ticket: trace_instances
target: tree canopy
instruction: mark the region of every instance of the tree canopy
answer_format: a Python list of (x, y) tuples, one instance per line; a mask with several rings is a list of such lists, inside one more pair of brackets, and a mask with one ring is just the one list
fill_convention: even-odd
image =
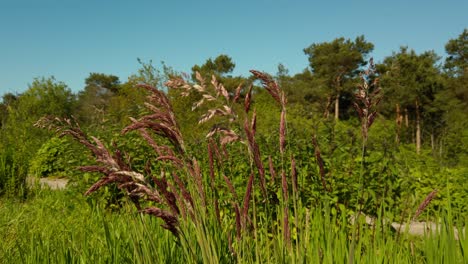
[(346, 86), (347, 81), (353, 78), (358, 74), (360, 67), (366, 66), (366, 56), (373, 50), (374, 45), (365, 40), (364, 36), (359, 36), (353, 41), (342, 37), (336, 39), (331, 42), (315, 43), (304, 49), (304, 53), (308, 56), (309, 64), (312, 71), (316, 77), (322, 79), (330, 89), (328, 93), (329, 101), (333, 98), (335, 99), (335, 119), (339, 119), (339, 104), (340, 98), (346, 91)]

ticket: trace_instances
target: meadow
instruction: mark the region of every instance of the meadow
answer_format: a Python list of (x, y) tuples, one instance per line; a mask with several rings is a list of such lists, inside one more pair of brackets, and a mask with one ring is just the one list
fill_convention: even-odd
[[(312, 209), (298, 208), (298, 219), (294, 221), (294, 228), (292, 232), (292, 244), (288, 245), (276, 223), (259, 223), (256, 230), (229, 245), (225, 228), (214, 219), (207, 217), (202, 224), (181, 223), (179, 239), (160, 226), (160, 221), (154, 217), (137, 213), (126, 205), (118, 212), (110, 212), (102, 206), (72, 191), (53, 191), (43, 190), (38, 192), (28, 202), (2, 201), (0, 208), (0, 232), (2, 240), (0, 251), (1, 263), (185, 263), (338, 263), (348, 262), (350, 256), (351, 240), (353, 228), (345, 215), (333, 216), (328, 208), (316, 208)], [(453, 224), (447, 215), (441, 213), (441, 224), (434, 235), (429, 232), (423, 236), (399, 235), (388, 226), (382, 225), (378, 220), (373, 228), (360, 221), (355, 239), (354, 263), (466, 263), (467, 259), (466, 252), (468, 241), (465, 235), (455, 239), (451, 228)], [(283, 211), (278, 207), (279, 214)], [(272, 228), (277, 230), (271, 233)]]
[[(468, 240), (464, 232), (455, 233), (454, 229), (463, 230), (467, 223), (465, 185), (466, 168), (436, 166), (438, 161), (430, 155), (417, 154), (407, 144), (394, 145), (393, 122), (377, 118), (381, 90), (371, 62), (368, 70), (362, 74), (355, 97), (356, 119), (346, 122), (324, 121), (312, 123), (307, 129), (294, 108), (289, 106), (286, 94), (272, 77), (262, 72), (250, 71), (261, 89), (240, 85), (230, 93), (214, 75), (208, 80), (197, 72), (194, 83), (181, 76), (172, 76), (165, 85), (177, 93), (177, 102), (164, 92), (148, 84), (141, 84), (134, 88), (146, 91), (145, 110), (113, 135), (87, 135), (76, 119), (45, 116), (34, 125), (58, 135), (43, 145), (42, 154), (31, 162), (35, 172), (51, 171), (67, 174), (72, 164), (78, 164), (80, 172), (74, 172), (70, 185), (65, 190), (50, 190), (15, 184), (25, 179), (11, 177), (3, 181), (6, 191), (0, 202), (0, 260), (4, 263), (311, 263), (468, 263)], [(203, 112), (198, 120), (201, 139), (186, 138), (172, 106), (188, 97), (193, 104), (192, 111), (199, 109)], [(436, 222), (436, 228), (421, 235), (411, 235), (409, 230), (395, 230), (391, 223), (409, 223), (418, 221)], [(24, 176), (6, 152), (0, 159), (0, 177), (13, 171)], [(374, 217), (370, 224), (366, 216)]]

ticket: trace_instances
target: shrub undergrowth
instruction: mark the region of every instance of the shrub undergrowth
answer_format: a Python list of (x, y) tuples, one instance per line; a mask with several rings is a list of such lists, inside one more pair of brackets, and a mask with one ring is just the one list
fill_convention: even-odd
[[(2, 204), (1, 211), (12, 212), (13, 218), (1, 218), (1, 235), (7, 242), (2, 248), (2, 259), (29, 263), (47, 260), (53, 262), (125, 262), (147, 263), (151, 262), (228, 263), (246, 262), (277, 263), (402, 263), (450, 261), (460, 262), (467, 261), (467, 240), (462, 231), (456, 235), (454, 220), (460, 229), (467, 223), (459, 211), (451, 209), (451, 205), (461, 206), (461, 201), (449, 199), (444, 209), (434, 196), (449, 192), (453, 182), (447, 177), (446, 183), (424, 183), (423, 193), (411, 196), (412, 179), (399, 176), (398, 160), (406, 157), (394, 156), (385, 148), (380, 148), (369, 130), (376, 117), (380, 91), (372, 67), (362, 75), (362, 83), (356, 94), (356, 106), (361, 122), (361, 129), (327, 121), (316, 123), (309, 141), (296, 140), (288, 122), (289, 106), (284, 93), (272, 77), (257, 71), (250, 72), (277, 105), (278, 123), (269, 135), (257, 133), (257, 116), (265, 115), (256, 111), (254, 83), (240, 86), (231, 93), (214, 76), (209, 80), (196, 73), (197, 83), (192, 83), (181, 77), (174, 77), (165, 84), (171, 89), (178, 90), (183, 97), (196, 93), (198, 99), (191, 110), (203, 109), (199, 123), (211, 128), (206, 132), (206, 141), (195, 144), (185, 141), (170, 101), (165, 93), (149, 85), (139, 85), (149, 93), (145, 111), (139, 119), (133, 119), (109, 144), (96, 137), (88, 136), (74, 119), (45, 117), (35, 125), (53, 130), (60, 136), (70, 136), (89, 150), (95, 161), (79, 168), (96, 181), (84, 192), (88, 197), (75, 197), (74, 189), (53, 193), (43, 192), (18, 207), (9, 202)], [(395, 220), (404, 222), (428, 212), (431, 207), (440, 226), (435, 235), (430, 232), (424, 237), (414, 237), (396, 232), (390, 223)], [(110, 213), (88, 196), (102, 189), (111, 190), (111, 197), (117, 198), (118, 211)], [(36, 161), (40, 174), (62, 170), (47, 164), (53, 157), (44, 157)], [(60, 155), (59, 144), (50, 141), (42, 147), (51, 155)], [(365, 213), (375, 219), (368, 224)], [(443, 256), (433, 253), (439, 248), (443, 250)], [(52, 219), (57, 214), (64, 216)]]

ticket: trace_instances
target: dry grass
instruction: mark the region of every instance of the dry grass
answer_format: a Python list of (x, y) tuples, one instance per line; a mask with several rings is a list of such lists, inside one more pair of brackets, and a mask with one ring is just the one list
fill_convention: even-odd
[[(315, 234), (330, 235), (328, 231), (322, 233), (323, 215), (321, 210), (312, 221), (310, 211), (301, 205), (297, 194), (300, 190), (296, 160), (288, 148), (287, 139), (287, 102), (284, 93), (271, 76), (252, 70), (254, 76), (278, 104), (281, 110), (278, 148), (282, 164), (274, 164), (271, 155), (268, 159), (268, 172), (265, 166), (256, 137), (257, 115), (252, 106), (253, 85), (239, 85), (232, 95), (213, 75), (209, 83), (197, 72), (197, 83), (192, 83), (181, 77), (174, 77), (165, 84), (170, 88), (182, 90), (182, 96), (198, 93), (202, 98), (191, 107), (194, 111), (209, 102), (212, 107), (200, 116), (199, 123), (213, 122), (212, 128), (206, 132), (208, 172), (207, 177), (203, 177), (202, 164), (188, 153), (170, 102), (165, 93), (149, 85), (139, 85), (150, 92), (146, 106), (150, 113), (136, 119), (131, 119), (132, 124), (122, 130), (122, 134), (138, 132), (159, 157), (151, 161), (162, 165), (160, 171), (153, 172), (149, 163), (143, 171), (135, 171), (124, 154), (113, 145), (113, 151), (97, 138), (85, 135), (78, 124), (72, 119), (65, 119), (46, 117), (37, 122), (37, 126), (51, 129), (61, 136), (69, 135), (88, 148), (94, 156), (97, 164), (92, 166), (83, 166), (80, 170), (99, 173), (103, 176), (86, 191), (86, 196), (112, 183), (126, 193), (139, 212), (154, 216), (164, 221), (163, 227), (179, 238), (180, 243), (187, 242), (184, 232), (185, 223), (193, 224), (198, 232), (195, 239), (202, 251), (208, 255), (212, 254), (214, 237), (209, 237), (211, 228), (215, 229), (219, 239), (227, 242), (231, 255), (241, 258), (242, 251), (248, 243), (276, 244), (279, 252), (288, 250), (289, 257), (282, 259), (298, 260), (302, 249), (317, 253), (317, 248), (300, 245), (301, 241), (309, 241), (309, 224), (317, 223)], [(368, 132), (377, 114), (376, 109), (381, 97), (377, 79), (372, 79), (374, 67), (372, 60), (369, 69), (361, 75), (362, 82), (356, 95), (356, 107), (361, 120), (363, 140), (367, 140)], [(244, 148), (250, 161), (242, 192), (237, 191), (232, 178), (221, 169), (230, 157), (225, 145), (237, 143)], [(353, 260), (355, 251), (360, 252), (361, 242), (355, 239), (359, 235), (357, 226), (350, 243), (348, 229), (344, 228), (339, 233), (341, 244), (347, 246), (339, 249), (341, 262), (345, 259)], [(263, 230), (255, 230), (258, 226), (256, 211), (260, 204), (268, 207), (268, 195), (278, 193), (282, 198), (278, 206), (271, 203), (275, 216), (266, 215), (267, 224), (261, 223)], [(315, 135), (312, 140), (323, 190), (331, 192), (331, 184), (327, 182), (325, 166)], [(419, 207), (414, 217), (415, 220), (434, 197), (437, 191), (433, 190)], [(327, 246), (325, 242), (318, 250), (319, 254), (318, 260), (325, 258)], [(260, 244), (255, 244), (255, 260), (261, 260), (260, 248)], [(225, 200), (220, 201), (216, 193), (226, 190)], [(347, 219), (343, 217), (341, 226), (346, 227)], [(220, 210), (230, 207), (232, 214)], [(269, 235), (273, 235), (278, 241), (270, 241)], [(267, 183), (267, 172), (271, 178)], [(347, 248), (351, 242), (353, 250)], [(215, 218), (213, 223), (206, 223)], [(279, 188), (272, 191), (268, 188)], [(341, 220), (333, 219), (333, 223)], [(328, 260), (336, 260), (333, 256)], [(284, 162), (289, 158), (289, 163)]]
[[(99, 173), (103, 176), (84, 193), (88, 195), (107, 185), (113, 184), (126, 193), (139, 211), (159, 218), (164, 221), (163, 227), (178, 235), (179, 216), (188, 217), (197, 222), (196, 200), (208, 213), (208, 205), (214, 204), (214, 212), (219, 223), (222, 223), (217, 195), (208, 197), (199, 162), (188, 154), (170, 102), (165, 93), (151, 86), (143, 84), (138, 86), (150, 92), (145, 105), (149, 113), (137, 119), (131, 118), (132, 124), (122, 129), (122, 135), (134, 131), (138, 132), (158, 156), (153, 162), (163, 163), (168, 165), (158, 173), (161, 177), (156, 177), (149, 163), (144, 171), (134, 171), (123, 153), (114, 146), (112, 151), (96, 137), (88, 138), (75, 120), (49, 117), (43, 118), (37, 122), (36, 126), (53, 130), (60, 136), (69, 135), (89, 149), (93, 154), (97, 165), (80, 167), (82, 171)], [(245, 191), (242, 208), (239, 203), (237, 193), (230, 179), (223, 174), (224, 181), (232, 196), (231, 203), (236, 215), (236, 236), (239, 240), (241, 234), (251, 223), (249, 212), (254, 186), (258, 182), (264, 201), (268, 200), (265, 170), (256, 138), (256, 112), (250, 113), (251, 100), (253, 85), (249, 85), (244, 97), (244, 121), (237, 122), (238, 116), (232, 106), (237, 103), (242, 96), (243, 86), (239, 85), (232, 96), (214, 75), (209, 83), (198, 73), (196, 73), (197, 84), (193, 84), (181, 77), (174, 77), (165, 83), (169, 88), (182, 90), (182, 97), (194, 92), (201, 94), (201, 100), (193, 104), (192, 111), (209, 102), (216, 102), (218, 106), (209, 109), (201, 117), (198, 123), (205, 123), (217, 116), (228, 120), (227, 124), (243, 123), (243, 134), (231, 128), (215, 124), (207, 134), (210, 181), (208, 186), (212, 193), (216, 193), (215, 174), (215, 167), (227, 157), (224, 146), (236, 142), (242, 142), (247, 148), (252, 164)], [(286, 100), (283, 92), (270, 75), (256, 71), (251, 71), (254, 76), (261, 81), (264, 87), (281, 106), (280, 139), (279, 149), (284, 155), (286, 131)], [(291, 173), (293, 188), (297, 192), (297, 176), (295, 162), (291, 154)], [(288, 192), (284, 168), (281, 172), (284, 200), (288, 203)], [(159, 144), (155, 137), (159, 137), (169, 141), (170, 145)], [(273, 182), (275, 172), (270, 158), (270, 170)], [(284, 221), (288, 222), (286, 208)], [(224, 151), (220, 151), (219, 144)]]
[(382, 90), (379, 86), (379, 78), (375, 77), (376, 72), (374, 63), (372, 57), (369, 62), (369, 66), (367, 70), (360, 74), (360, 76), (362, 83), (358, 87), (358, 91), (355, 95), (356, 100), (353, 105), (357, 111), (359, 116), (361, 120), (362, 136), (365, 142), (367, 141), (369, 129), (373, 123), (377, 115), (377, 107), (382, 99), (381, 92)]
[(430, 193), (426, 196), (426, 197), (421, 203), (415, 213), (413, 217), (413, 221), (417, 221), (416, 220), (419, 216), (427, 207), (430, 203), (435, 197), (437, 195), (438, 191), (439, 190), (435, 189)]

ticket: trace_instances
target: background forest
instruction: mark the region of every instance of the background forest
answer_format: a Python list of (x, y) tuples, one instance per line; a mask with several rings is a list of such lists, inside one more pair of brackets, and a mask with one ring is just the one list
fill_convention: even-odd
[[(260, 228), (274, 218), (283, 224), (264, 232), (275, 234), (275, 229), (295, 246), (299, 240), (300, 210), (308, 211), (316, 207), (339, 220), (342, 214), (360, 212), (401, 222), (412, 217), (423, 200), (427, 201), (420, 218), (435, 221), (449, 211), (452, 223), (462, 226), (466, 223), (468, 197), (468, 28), (457, 37), (446, 41), (444, 60), (432, 51), (417, 53), (409, 47), (402, 47), (374, 65), (371, 58), (374, 45), (361, 36), (354, 39), (337, 38), (330, 42), (316, 43), (304, 48), (304, 60), (309, 60), (309, 67), (297, 74), (290, 75), (287, 68), (281, 64), (272, 76), (254, 71), (243, 76), (232, 76), (236, 61), (228, 55), (221, 54), (192, 67), (192, 73), (183, 73), (164, 64), (159, 65), (139, 60), (141, 68), (125, 82), (111, 73), (90, 73), (81, 92), (73, 93), (65, 83), (52, 77), (34, 79), (27, 90), (21, 94), (5, 93), (0, 104), (0, 194), (2, 203), (28, 203), (43, 196), (39, 190), (27, 188), (28, 178), (65, 178), (70, 180), (66, 193), (61, 199), (102, 206), (108, 217), (127, 211), (129, 202), (142, 199), (142, 205), (152, 204), (153, 200), (133, 195), (121, 182), (101, 181), (112, 174), (96, 167), (109, 168), (101, 151), (106, 148), (115, 160), (120, 155), (128, 171), (141, 172), (146, 175), (149, 188), (159, 188), (160, 192), (173, 185), (183, 189), (176, 178), (170, 176), (177, 166), (169, 156), (188, 166), (185, 174), (199, 175), (205, 189), (196, 189), (198, 193), (207, 193), (199, 202), (210, 208), (221, 226), (230, 226), (229, 242), (241, 237), (236, 223), (242, 223), (243, 235), (249, 225)], [(145, 118), (158, 113), (147, 100), (158, 92), (138, 87), (141, 83), (155, 87), (169, 99), (182, 140), (164, 130), (152, 131), (165, 137), (146, 137), (140, 129), (152, 129), (143, 125)], [(236, 249), (247, 246), (239, 242), (234, 246), (226, 241), (218, 243), (233, 259), (244, 259)], [(94, 151), (69, 131), (81, 131), (104, 142), (101, 149), (98, 141), (88, 140), (98, 150)], [(158, 217), (172, 233), (177, 233), (162, 212), (146, 211), (145, 205), (137, 210)], [(160, 146), (172, 146), (173, 152), (158, 153), (151, 140)], [(40, 126), (50, 126), (53, 117), (62, 122), (50, 131)], [(244, 261), (264, 259), (263, 253), (255, 252)], [(0, 226), (0, 238), (7, 239), (11, 234)], [(3, 254), (21, 254), (12, 247), (3, 250)], [(347, 260), (353, 254), (354, 246), (345, 249)], [(44, 117), (50, 117), (48, 125), (37, 122)], [(276, 211), (264, 203), (287, 208)], [(169, 232), (160, 231), (166, 240), (171, 240)], [(172, 208), (168, 197), (162, 208)], [(294, 261), (300, 260), (301, 251), (297, 249)], [(427, 260), (428, 256), (423, 254), (414, 258)], [(181, 207), (176, 212), (183, 215)], [(90, 195), (81, 199), (85, 192)]]

